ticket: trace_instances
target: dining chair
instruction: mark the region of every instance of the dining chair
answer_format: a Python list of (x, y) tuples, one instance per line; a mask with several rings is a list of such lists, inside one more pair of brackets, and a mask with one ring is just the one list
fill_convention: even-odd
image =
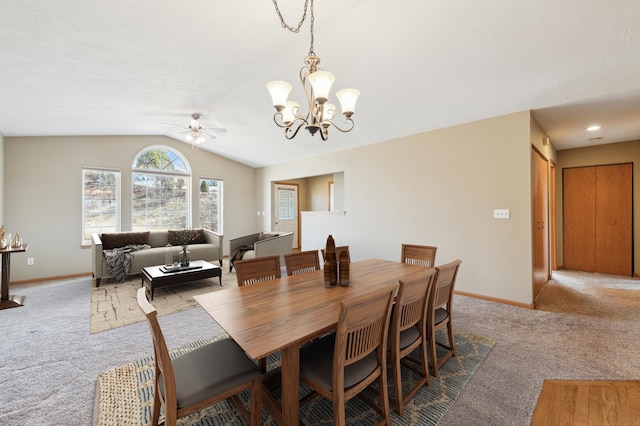
[[(300, 349), (300, 379), (311, 388), (312, 392), (301, 401), (301, 405), (319, 395), (331, 400), (333, 404), (334, 425), (345, 426), (345, 405), (348, 400), (359, 394), (361, 399), (377, 411), (381, 418), (378, 425), (390, 425), (390, 418), (386, 366), (388, 329), (390, 318), (390, 313), (396, 287), (391, 290), (379, 291), (346, 301), (340, 301), (340, 311), (336, 331), (304, 346)], [(378, 385), (380, 408), (361, 392), (376, 380), (380, 381)]]
[(239, 260), (234, 263), (234, 267), (236, 270), (237, 280), (238, 286), (243, 286), (250, 285), (282, 277), (281, 276), (280, 256), (268, 256), (264, 257), (243, 260)]
[[(347, 255), (347, 259), (350, 263), (351, 262), (349, 248), (349, 246), (339, 246), (335, 247), (336, 260), (340, 261), (340, 255), (342, 251), (346, 251)], [(321, 249), (322, 256), (323, 260), (323, 264), (326, 259), (325, 256), (325, 249)]]
[(318, 250), (310, 250), (306, 251), (288, 253), (284, 255), (284, 260), (287, 273), (288, 276), (297, 275), (303, 273), (315, 271), (320, 269), (320, 263), (319, 261)]
[[(452, 320), (453, 308), (453, 296), (455, 283), (461, 260), (455, 260), (455, 261), (436, 267), (436, 274), (429, 302), (427, 324), (427, 337), (430, 348), (431, 365), (433, 369), (434, 378), (439, 376), (439, 368), (451, 357), (456, 355)], [(445, 327), (447, 328), (448, 344), (436, 341), (436, 332)], [(447, 350), (445, 354), (438, 359), (436, 350), (436, 346), (444, 347)]]
[(435, 267), (435, 262), (437, 247), (411, 244), (402, 244), (401, 259), (402, 263), (431, 267)]
[[(390, 399), (395, 403), (397, 413), (402, 416), (404, 406), (411, 397), (424, 385), (430, 386), (428, 359), (428, 345), (426, 325), (428, 303), (436, 270), (430, 267), (425, 274), (405, 280), (400, 280), (398, 290), (392, 312), (390, 327), (389, 357), (393, 375), (393, 395)], [(401, 365), (420, 375), (420, 379), (403, 396)], [(411, 356), (412, 352), (419, 348), (419, 359)]]
[[(188, 352), (171, 360), (164, 337), (157, 319), (157, 312), (146, 297), (146, 287), (138, 289), (137, 301), (140, 308), (147, 318), (151, 331), (153, 343), (155, 364), (154, 385), (154, 394), (152, 410), (152, 425), (157, 425), (160, 417), (161, 408), (164, 408), (165, 425), (170, 426), (176, 425), (178, 419), (201, 410), (229, 398), (237, 407), (240, 413), (249, 424), (257, 426), (261, 424), (261, 402), (260, 397), (261, 373), (258, 367), (233, 340), (226, 338), (218, 340)], [(250, 390), (251, 413), (244, 407), (237, 394), (245, 390)]]

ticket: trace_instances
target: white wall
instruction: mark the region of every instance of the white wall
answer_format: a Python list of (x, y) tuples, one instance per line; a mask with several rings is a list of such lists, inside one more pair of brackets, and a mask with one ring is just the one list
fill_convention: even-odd
[[(224, 179), (224, 253), (228, 255), (228, 240), (234, 236), (245, 235), (254, 231), (256, 206), (255, 169), (202, 150), (193, 150), (190, 145), (161, 136), (121, 137), (6, 137), (4, 141), (5, 171), (5, 192), (3, 202), (7, 232), (19, 232), (29, 244), (28, 253), (12, 256), (11, 280), (16, 281), (89, 273), (91, 269), (90, 248), (81, 248), (81, 234), (82, 166), (100, 166), (120, 169), (122, 177), (122, 230), (129, 230), (131, 225), (131, 166), (134, 158), (145, 147), (157, 144), (170, 146), (180, 151), (188, 159), (196, 183), (192, 185), (192, 198), (197, 201), (197, 178), (202, 176)], [(192, 222), (198, 224), (198, 211), (193, 209)], [(26, 257), (34, 257), (34, 266), (26, 266)]]
[[(358, 148), (294, 163), (258, 169), (256, 174), (258, 201), (269, 198), (270, 182), (296, 177), (320, 175), (337, 171), (344, 171), (344, 207), (350, 231), (349, 240), (351, 258), (355, 261), (372, 257), (399, 260), (401, 243), (429, 244), (438, 246), (436, 263), (441, 264), (459, 258), (463, 261), (457, 285), (457, 290), (529, 305), (532, 301), (530, 155), (530, 113), (526, 111)], [(498, 208), (511, 210), (511, 220), (493, 220), (493, 211)]]

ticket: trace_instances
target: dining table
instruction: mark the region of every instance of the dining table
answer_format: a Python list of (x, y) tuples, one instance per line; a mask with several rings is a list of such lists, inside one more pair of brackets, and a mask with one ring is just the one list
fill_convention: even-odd
[(399, 281), (427, 274), (428, 268), (380, 259), (369, 259), (350, 263), (350, 278), (348, 286), (325, 286), (323, 269), (297, 275), (287, 276), (247, 286), (240, 286), (194, 296), (194, 298), (202, 307), (249, 356), (258, 360), (275, 353), (281, 353), (281, 365), (279, 370), (281, 390), (281, 402), (274, 396), (269, 387), (263, 384), (263, 404), (279, 425), (299, 425), (299, 346), (336, 329), (340, 310), (340, 302), (381, 290), (394, 288)]

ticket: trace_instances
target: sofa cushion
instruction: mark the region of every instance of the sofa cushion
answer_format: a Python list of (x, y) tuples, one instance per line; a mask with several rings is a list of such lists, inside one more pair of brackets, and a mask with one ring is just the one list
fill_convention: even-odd
[(201, 244), (206, 243), (205, 234), (203, 229), (189, 229), (185, 230), (168, 230), (168, 243), (173, 246), (179, 245), (190, 244)]
[(145, 244), (150, 245), (150, 231), (145, 231), (143, 232), (127, 232), (105, 233), (101, 234), (101, 240), (103, 245), (103, 249), (111, 249), (123, 247), (129, 245), (140, 245)]

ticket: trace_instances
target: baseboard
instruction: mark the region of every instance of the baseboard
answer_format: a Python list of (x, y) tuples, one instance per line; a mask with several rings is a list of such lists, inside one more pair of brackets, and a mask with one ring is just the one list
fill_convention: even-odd
[(69, 279), (82, 277), (86, 277), (86, 276), (90, 277), (93, 275), (90, 273), (83, 273), (79, 274), (63, 275), (57, 276), (37, 278), (28, 280), (15, 281), (11, 281), (11, 286), (22, 284), (34, 283), (47, 281), (51, 281)]
[(503, 299), (481, 295), (473, 293), (463, 292), (455, 290), (454, 293), (460, 295), (473, 298), (489, 301), (497, 303), (509, 305), (522, 308), (529, 309), (534, 309), (534, 303), (529, 304)]

